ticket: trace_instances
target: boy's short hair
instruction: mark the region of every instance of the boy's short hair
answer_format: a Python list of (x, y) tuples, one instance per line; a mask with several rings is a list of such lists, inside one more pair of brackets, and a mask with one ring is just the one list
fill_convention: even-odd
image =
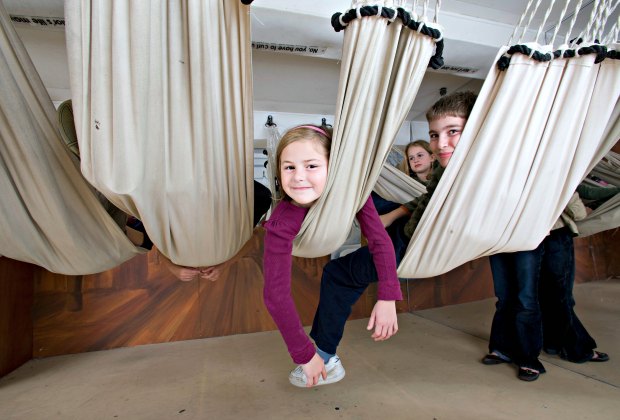
[(453, 116), (468, 119), (477, 97), (476, 93), (469, 91), (463, 92), (455, 92), (442, 97), (427, 111), (426, 116), (428, 122), (434, 121), (435, 119), (446, 116)]

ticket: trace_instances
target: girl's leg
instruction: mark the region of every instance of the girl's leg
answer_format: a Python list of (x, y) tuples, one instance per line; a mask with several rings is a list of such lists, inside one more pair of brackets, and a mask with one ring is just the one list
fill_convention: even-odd
[(331, 261), (324, 267), (321, 282), (320, 299), (310, 335), (314, 340), (316, 345), (323, 351), (330, 354), (335, 354), (338, 345), (342, 337), (345, 324), (351, 312), (352, 308), (369, 284), (378, 281), (378, 276), (368, 247), (363, 247), (343, 257)]

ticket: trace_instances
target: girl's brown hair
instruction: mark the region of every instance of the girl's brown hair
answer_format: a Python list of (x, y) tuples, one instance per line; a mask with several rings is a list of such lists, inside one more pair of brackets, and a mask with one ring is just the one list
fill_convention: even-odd
[[(409, 162), (408, 155), (408, 151), (411, 147), (416, 146), (421, 147), (431, 155), (433, 155), (433, 153), (428, 142), (422, 139), (418, 139), (407, 144), (404, 149), (405, 157), (401, 163), (399, 169), (406, 174), (410, 176), (414, 176), (414, 172), (411, 169)], [(429, 178), (432, 172), (432, 171), (432, 166), (428, 176)]]

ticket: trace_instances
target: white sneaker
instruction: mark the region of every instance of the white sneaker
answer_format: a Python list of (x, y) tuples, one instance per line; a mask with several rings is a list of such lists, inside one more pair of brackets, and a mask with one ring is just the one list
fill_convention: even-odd
[[(345, 371), (339, 358), (336, 354), (329, 361), (325, 366), (327, 373), (325, 381), (320, 375), (317, 385), (323, 385), (337, 382), (343, 379), (345, 375)], [(289, 379), (290, 383), (298, 387), (306, 387), (307, 383), (305, 374), (304, 374), (302, 365), (298, 365), (289, 375)]]

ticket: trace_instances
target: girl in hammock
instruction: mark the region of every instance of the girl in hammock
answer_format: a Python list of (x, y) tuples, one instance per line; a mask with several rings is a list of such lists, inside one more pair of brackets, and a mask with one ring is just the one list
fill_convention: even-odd
[(405, 157), (401, 164), (400, 170), (417, 181), (425, 185), (430, 179), (432, 172), (432, 166), (435, 161), (435, 158), (428, 142), (424, 140), (416, 140), (407, 144), (405, 148)]
[[(408, 143), (405, 148), (405, 157), (399, 165), (400, 170), (415, 180), (425, 185), (429, 182), (432, 172), (432, 167), (436, 160), (431, 150), (428, 142), (420, 139)], [(374, 204), (379, 214), (382, 215), (390, 212), (401, 206), (401, 204), (391, 201), (385, 199), (373, 191), (371, 195)]]
[[(370, 197), (356, 216), (369, 245), (362, 253), (357, 252), (353, 259), (346, 256), (330, 262), (323, 270), (321, 297), (310, 335), (314, 340), (314, 345), (304, 331), (291, 294), (291, 270), (293, 242), (310, 207), (318, 200), (325, 188), (331, 143), (331, 132), (325, 127), (303, 125), (289, 130), (282, 138), (277, 149), (276, 159), (278, 171), (278, 179), (283, 191), (283, 197), (265, 225), (266, 232), (264, 240), (264, 298), (265, 304), (280, 331), (292, 358), (299, 366), (290, 373), (289, 380), (293, 385), (304, 387), (327, 384), (339, 381), (344, 377), (345, 372), (339, 358), (335, 353), (352, 306), (362, 293), (369, 281), (379, 281), (378, 300), (372, 312), (367, 328), (374, 331), (371, 337), (376, 341), (386, 340), (398, 331), (395, 301), (402, 299), (399, 283), (396, 272), (396, 260), (393, 248)], [(354, 263), (363, 288), (337, 294), (329, 293), (330, 282), (325, 282), (326, 276), (338, 283), (341, 268)], [(337, 317), (332, 317), (331, 307), (347, 308)], [(343, 270), (342, 278), (351, 277)]]

